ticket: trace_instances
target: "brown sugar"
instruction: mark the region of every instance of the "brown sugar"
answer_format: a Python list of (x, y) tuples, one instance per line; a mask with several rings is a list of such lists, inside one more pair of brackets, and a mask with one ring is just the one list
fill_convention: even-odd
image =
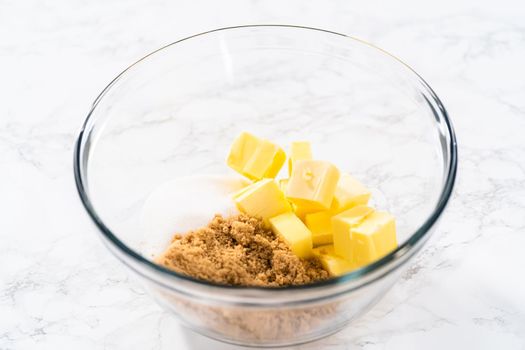
[(263, 224), (262, 220), (243, 214), (224, 218), (220, 215), (216, 215), (207, 226), (183, 235), (178, 234), (174, 236), (170, 245), (164, 253), (156, 259), (157, 263), (183, 274), (199, 279), (224, 284), (242, 286), (281, 286), (306, 284), (327, 279), (329, 274), (316, 259), (301, 259), (294, 255), (286, 243)]

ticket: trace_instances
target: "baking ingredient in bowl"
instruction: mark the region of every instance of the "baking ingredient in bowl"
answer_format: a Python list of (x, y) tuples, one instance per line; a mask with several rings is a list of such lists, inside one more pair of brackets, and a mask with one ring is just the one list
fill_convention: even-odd
[(167, 250), (155, 259), (157, 263), (181, 273), (199, 279), (227, 285), (258, 286), (281, 286), (307, 284), (326, 279), (330, 276), (317, 259), (302, 259), (292, 252), (288, 244), (278, 235), (268, 228), (262, 220), (245, 214), (225, 218), (217, 214), (207, 226), (187, 233), (183, 235), (175, 235)]
[(141, 254), (148, 258), (152, 258), (162, 253), (170, 243), (175, 232), (186, 232), (206, 225), (216, 212), (226, 216), (240, 214), (230, 197), (231, 193), (246, 187), (251, 182), (236, 175), (218, 175), (195, 174), (191, 176), (181, 176), (163, 183), (150, 193), (142, 208), (140, 219), (140, 226), (143, 234), (137, 247)]
[(370, 214), (358, 225), (350, 229), (351, 242), (349, 246), (351, 260), (357, 267), (361, 267), (382, 257), (397, 247), (395, 231), (395, 218), (390, 214), (383, 211), (375, 211)]
[[(235, 140), (227, 158), (227, 164), (249, 180), (243, 185), (236, 181), (235, 191), (230, 185), (230, 192), (213, 190), (215, 194), (227, 193), (241, 214), (226, 216), (216, 215), (205, 227), (174, 236), (167, 250), (155, 259), (158, 264), (198, 279), (224, 284), (248, 286), (281, 286), (306, 284), (345, 274), (380, 259), (397, 247), (395, 220), (391, 214), (376, 210), (367, 204), (372, 194), (362, 183), (347, 173), (341, 173), (337, 167), (330, 162), (314, 159), (309, 142), (293, 142), (288, 163), (289, 178), (276, 179), (286, 159), (286, 154), (278, 145), (243, 131)], [(197, 186), (194, 195), (177, 200), (183, 202), (190, 200), (205, 207), (210, 186)], [(218, 208), (226, 206), (212, 204)], [(223, 203), (216, 200), (212, 203)]]
[(233, 199), (239, 210), (249, 215), (259, 217), (266, 221), (270, 218), (292, 210), (290, 204), (277, 184), (273, 179), (263, 179), (240, 190), (240, 191), (233, 195)]
[(307, 227), (311, 232), (313, 246), (319, 246), (333, 243), (333, 236), (331, 226), (331, 220), (332, 216), (329, 211), (320, 211), (322, 212), (309, 213), (305, 215), (304, 220)]
[[(275, 234), (281, 237), (298, 257), (306, 257), (315, 256), (332, 276), (338, 276), (371, 263), (386, 255), (397, 247), (395, 220), (391, 214), (383, 211), (376, 211), (367, 205), (372, 193), (359, 181), (347, 173), (341, 173), (337, 167), (330, 162), (314, 159), (309, 141), (292, 142), (288, 163), (289, 178), (274, 180), (282, 165), (280, 149), (277, 145), (244, 132), (234, 141), (227, 163), (235, 170), (251, 179), (253, 183), (235, 194), (233, 200), (240, 211), (263, 219), (265, 223), (269, 223)], [(258, 174), (270, 174), (271, 176), (262, 175), (262, 179), (246, 173), (247, 168), (259, 169)], [(273, 146), (264, 146), (267, 142)], [(242, 162), (232, 160), (242, 159)]]
[(227, 159), (227, 164), (241, 174), (252, 180), (259, 180), (263, 178), (274, 178), (280, 170), (286, 159), (286, 155), (283, 149), (267, 140), (259, 138), (247, 132), (242, 132), (234, 141)]
[(286, 197), (297, 206), (312, 212), (323, 210), (327, 210), (330, 208), (339, 179), (340, 175), (339, 170), (332, 164), (326, 161), (312, 160), (298, 160), (294, 165), (291, 176), (288, 182), (286, 190)]
[(342, 173), (335, 191), (332, 204), (330, 209), (331, 213), (338, 213), (358, 205), (366, 205), (371, 197), (371, 192), (355, 178), (348, 174)]
[(333, 276), (337, 276), (342, 275), (350, 271), (355, 269), (355, 265), (351, 262), (339, 256), (335, 253), (333, 245), (325, 245), (320, 247), (313, 249), (313, 253), (319, 260), (324, 268)]
[(343, 212), (335, 216), (331, 220), (331, 225), (333, 234), (334, 246), (334, 252), (338, 255), (350, 261), (353, 259), (352, 249), (353, 243), (353, 237), (351, 233), (355, 227), (359, 225), (364, 219), (374, 211), (374, 209), (368, 206), (360, 205)]
[(269, 220), (272, 230), (285, 240), (294, 254), (301, 258), (308, 258), (312, 256), (312, 237), (311, 233), (301, 220), (293, 213), (289, 212), (270, 218)]
[(361, 205), (366, 205), (370, 198), (371, 194), (369, 190), (357, 180), (348, 174), (343, 173), (340, 178), (334, 194), (330, 209), (323, 211), (305, 214), (304, 219), (307, 226), (312, 232), (313, 242), (314, 246), (318, 246), (333, 243), (333, 230), (331, 222), (331, 218), (349, 208)]

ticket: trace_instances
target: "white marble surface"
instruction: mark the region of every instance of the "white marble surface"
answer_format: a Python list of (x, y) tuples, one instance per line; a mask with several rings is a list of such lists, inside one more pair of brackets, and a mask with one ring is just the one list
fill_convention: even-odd
[(78, 199), (72, 177), (72, 148), (76, 133), (95, 96), (121, 69), (150, 51), (184, 36), (218, 27), (254, 23), (285, 23), (320, 27), (360, 37), (382, 47), (408, 62), (433, 86), (446, 105), (455, 123), (460, 149), (460, 167), (455, 195), (432, 241), (410, 269), (381, 302), (349, 329), (301, 349), (389, 349), (432, 348), (525, 349), (525, 178), (525, 5), (519, 1), (480, 2), (447, 0), (433, 3), (410, 0), (396, 2), (306, 1), (127, 1), (0, 1), (0, 349), (131, 349), (227, 349), (231, 346), (213, 342), (184, 329), (152, 302), (101, 244)]

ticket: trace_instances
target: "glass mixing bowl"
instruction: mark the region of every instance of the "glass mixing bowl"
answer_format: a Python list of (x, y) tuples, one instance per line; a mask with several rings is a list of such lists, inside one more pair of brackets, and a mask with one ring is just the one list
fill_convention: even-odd
[[(110, 251), (137, 276), (155, 300), (193, 330), (210, 337), (232, 343), (256, 346), (278, 346), (307, 342), (335, 332), (363, 313), (383, 296), (429, 237), (450, 198), (457, 167), (456, 141), (451, 123), (441, 102), (425, 81), (406, 65), (381, 49), (354, 38), (319, 29), (279, 25), (259, 25), (226, 28), (199, 34), (168, 45), (148, 55), (132, 65), (113, 80), (96, 99), (79, 135), (75, 150), (74, 170), (80, 198)], [(362, 180), (372, 191), (375, 206), (389, 211), (396, 216), (399, 245), (397, 249), (373, 264), (322, 283), (297, 287), (273, 288), (230, 287), (196, 280), (158, 266), (140, 248), (146, 236), (141, 228), (140, 217), (145, 200), (160, 185), (174, 178), (208, 174), (227, 174), (232, 172), (224, 163), (233, 137), (245, 129), (285, 146), (298, 139), (311, 141), (316, 158), (328, 160)], [(187, 204), (171, 203), (174, 213)], [(187, 197), (187, 203), (201, 200)]]

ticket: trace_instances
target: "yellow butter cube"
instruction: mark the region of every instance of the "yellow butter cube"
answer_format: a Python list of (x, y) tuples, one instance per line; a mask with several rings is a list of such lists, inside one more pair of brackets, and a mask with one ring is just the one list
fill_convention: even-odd
[(340, 276), (350, 272), (355, 269), (355, 266), (350, 262), (336, 255), (334, 249), (333, 245), (325, 245), (320, 247), (313, 249), (313, 254), (318, 258), (325, 270), (329, 272), (332, 277)]
[(351, 229), (352, 251), (352, 262), (359, 267), (366, 265), (375, 261), (386, 255), (397, 247), (397, 243), (395, 223), (395, 218), (389, 213), (380, 211), (376, 211), (368, 216), (358, 225)]
[(270, 218), (269, 221), (273, 231), (284, 239), (288, 244), (294, 254), (301, 258), (306, 258), (312, 256), (312, 238), (311, 233), (301, 220), (293, 213), (286, 213)]
[(227, 159), (227, 164), (236, 171), (252, 180), (259, 180), (263, 178), (274, 178), (280, 170), (286, 159), (286, 154), (280, 147), (267, 140), (262, 139), (243, 131), (234, 141)]
[(350, 261), (352, 261), (354, 254), (352, 236), (352, 228), (360, 224), (368, 215), (372, 214), (374, 210), (371, 207), (360, 205), (345, 211), (331, 218), (334, 248), (336, 254)]
[(233, 199), (237, 207), (240, 211), (250, 215), (260, 217), (267, 221), (271, 217), (287, 212), (291, 211), (290, 203), (287, 200), (277, 184), (273, 179), (263, 179), (241, 190), (236, 194), (233, 195)]
[(286, 193), (287, 198), (299, 207), (312, 212), (326, 210), (330, 208), (339, 178), (339, 172), (337, 168), (329, 162), (314, 160), (300, 160), (295, 162), (292, 174), (289, 180)]
[(305, 215), (305, 223), (306, 225), (312, 233), (312, 238), (314, 247), (333, 243), (333, 237), (331, 227), (331, 220), (332, 214), (328, 211), (321, 211), (323, 212), (311, 213)]
[(367, 188), (356, 179), (348, 174), (341, 174), (339, 181), (336, 188), (331, 208), (332, 212), (338, 213), (342, 211), (358, 205), (366, 205), (370, 199), (371, 193)]
[(312, 153), (310, 143), (306, 141), (296, 141), (291, 143), (288, 165), (288, 171), (290, 176), (291, 176), (294, 163), (299, 160), (312, 160)]

